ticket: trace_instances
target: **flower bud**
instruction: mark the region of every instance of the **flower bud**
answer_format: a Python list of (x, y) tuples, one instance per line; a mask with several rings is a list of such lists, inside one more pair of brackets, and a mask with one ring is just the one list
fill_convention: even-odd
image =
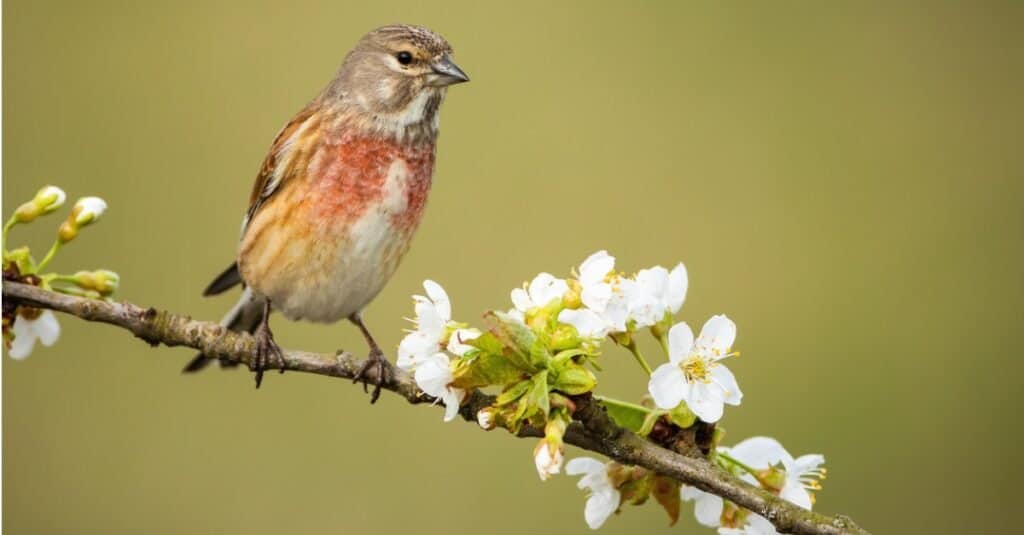
[(66, 194), (61, 188), (48, 185), (38, 191), (33, 201), (38, 206), (41, 208), (43, 214), (49, 213), (63, 206), (66, 199)]
[(64, 204), (66, 197), (65, 192), (59, 188), (54, 186), (46, 186), (38, 191), (32, 200), (21, 205), (15, 212), (15, 220), (20, 223), (24, 223), (31, 222), (39, 216), (49, 213), (57, 209)]
[(102, 216), (108, 206), (105, 201), (98, 197), (85, 197), (78, 200), (73, 208), (71, 216), (77, 227), (81, 228), (97, 220)]
[(73, 282), (84, 290), (92, 290), (102, 296), (108, 296), (118, 289), (120, 279), (117, 273), (107, 270), (100, 269), (92, 272), (86, 271), (82, 271), (78, 272), (72, 276)]
[(67, 243), (73, 240), (77, 236), (80, 229), (94, 222), (100, 218), (106, 210), (107, 206), (106, 202), (102, 199), (98, 197), (85, 197), (78, 200), (75, 204), (67, 220), (58, 228), (58, 239), (60, 243)]
[(495, 426), (495, 409), (488, 407), (477, 411), (477, 421), (480, 427), (486, 430), (492, 430)]
[(577, 364), (567, 363), (566, 367), (559, 371), (552, 388), (570, 395), (579, 395), (591, 391), (597, 385), (597, 380), (594, 374), (589, 370)]

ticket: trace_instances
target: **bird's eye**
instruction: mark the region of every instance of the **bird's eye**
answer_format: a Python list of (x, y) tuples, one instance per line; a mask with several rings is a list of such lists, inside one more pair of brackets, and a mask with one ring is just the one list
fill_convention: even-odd
[(401, 51), (396, 54), (396, 58), (400, 64), (404, 65), (408, 65), (412, 62), (413, 58), (412, 54), (407, 51)]

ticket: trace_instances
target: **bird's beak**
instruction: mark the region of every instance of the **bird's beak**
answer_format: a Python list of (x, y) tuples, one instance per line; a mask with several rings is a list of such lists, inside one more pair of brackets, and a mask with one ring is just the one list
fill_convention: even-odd
[(445, 54), (432, 64), (433, 75), (431, 77), (431, 85), (442, 87), (470, 81), (468, 76), (452, 59), (449, 54)]

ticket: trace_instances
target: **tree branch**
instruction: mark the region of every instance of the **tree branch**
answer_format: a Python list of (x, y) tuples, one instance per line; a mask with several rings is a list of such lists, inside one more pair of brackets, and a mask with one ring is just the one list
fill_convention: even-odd
[[(702, 458), (683, 455), (657, 445), (617, 426), (600, 405), (589, 398), (582, 398), (573, 417), (577, 420), (567, 430), (564, 440), (581, 448), (602, 454), (622, 464), (640, 466), (727, 499), (768, 519), (783, 533), (835, 535), (868, 533), (846, 516), (829, 516), (805, 510), (766, 491), (746, 483)], [(217, 324), (150, 308), (144, 308), (128, 303), (116, 303), (82, 298), (48, 291), (26, 284), (4, 281), (3, 298), (19, 304), (63, 312), (90, 321), (106, 323), (123, 328), (152, 345), (187, 346), (209, 355), (249, 365), (255, 346), (255, 339), (247, 334), (230, 331)], [(336, 355), (287, 350), (284, 354), (287, 370), (350, 379), (354, 377), (362, 361), (345, 351)], [(393, 376), (382, 386), (414, 404), (435, 401), (418, 389), (410, 374), (393, 368)], [(460, 408), (461, 417), (475, 423), (477, 411), (492, 404), (495, 397), (474, 390)], [(523, 427), (518, 436), (543, 436), (543, 428)]]

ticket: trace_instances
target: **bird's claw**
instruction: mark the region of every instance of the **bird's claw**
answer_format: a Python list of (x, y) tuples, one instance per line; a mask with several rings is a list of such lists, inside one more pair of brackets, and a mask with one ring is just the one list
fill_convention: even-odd
[(267, 328), (258, 328), (254, 334), (256, 341), (255, 354), (249, 365), (250, 370), (255, 372), (255, 378), (256, 388), (260, 387), (265, 369), (272, 365), (276, 365), (280, 369), (280, 373), (284, 373), (287, 367), (283, 352), (279, 345), (274, 340), (271, 331)]
[(371, 395), (371, 404), (373, 404), (378, 400), (383, 385), (392, 378), (391, 365), (379, 349), (371, 349), (367, 359), (361, 365), (353, 377), (353, 383), (362, 381), (365, 393), (367, 390), (372, 376), (374, 388)]

